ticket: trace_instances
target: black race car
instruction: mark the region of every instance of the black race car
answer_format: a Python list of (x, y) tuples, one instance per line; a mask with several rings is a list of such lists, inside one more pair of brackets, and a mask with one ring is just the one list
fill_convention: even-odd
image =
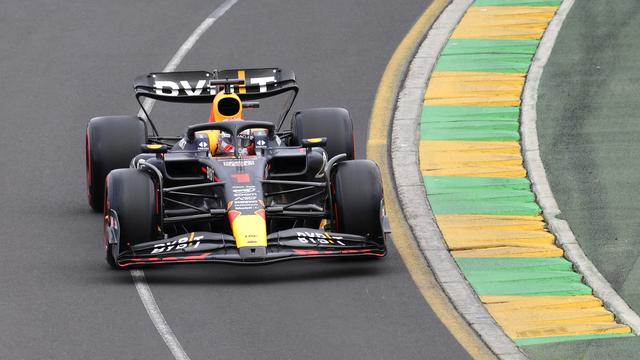
[[(345, 256), (366, 256), (383, 257), (386, 253), (385, 240), (389, 234), (386, 222), (380, 173), (376, 164), (368, 160), (355, 160), (352, 120), (347, 110), (340, 108), (318, 108), (294, 112), (289, 130), (281, 130), (298, 92), (294, 74), (275, 68), (153, 73), (136, 78), (134, 89), (145, 117), (111, 116), (92, 118), (88, 124), (86, 134), (86, 163), (89, 205), (96, 211), (104, 211), (104, 244), (108, 263), (116, 268), (150, 264), (213, 262), (257, 264), (290, 259)], [(188, 103), (213, 103), (210, 122), (189, 126), (181, 137), (160, 136), (142, 103), (141, 98)], [(242, 109), (260, 106), (256, 101), (281, 94), (290, 95), (281, 116), (274, 121), (254, 121), (243, 119)]]

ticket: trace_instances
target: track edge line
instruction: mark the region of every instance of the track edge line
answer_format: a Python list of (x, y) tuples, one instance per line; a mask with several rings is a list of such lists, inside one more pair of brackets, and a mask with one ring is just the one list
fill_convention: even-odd
[[(404, 213), (423, 255), (431, 267), (438, 281), (453, 305), (486, 344), (493, 354), (502, 359), (527, 359), (515, 343), (495, 321), (461, 272), (457, 264), (451, 255), (431, 209), (419, 168), (419, 123), (424, 94), (438, 57), (459, 22), (474, 1), (470, 0), (454, 0), (437, 21), (421, 46), (405, 82), (405, 86), (401, 93), (392, 126), (392, 133), (400, 136), (392, 136), (392, 165)], [(400, 135), (413, 134), (408, 143)], [(423, 83), (415, 87), (412, 83), (420, 80)], [(425, 65), (421, 59), (429, 59)]]
[[(393, 232), (393, 240), (412, 278), (425, 300), (445, 326), (466, 351), (475, 359), (494, 359), (498, 356), (505, 359), (527, 359), (494, 321), (463, 277), (447, 249), (443, 238), (431, 212), (417, 165), (418, 161), (417, 145), (419, 110), (426, 87), (426, 82), (441, 51), (453, 30), (474, 0), (436, 0), (427, 9), (398, 46), (385, 70), (378, 89), (371, 116), (367, 149), (367, 156), (380, 164), (386, 191), (385, 200)], [(425, 38), (436, 36), (442, 39), (439, 44), (428, 44)], [(401, 108), (401, 101), (410, 101), (409, 109)], [(417, 69), (422, 71), (423, 75), (414, 75)], [(391, 153), (388, 145), (391, 132)], [(415, 216), (410, 221), (412, 210)], [(398, 198), (394, 190), (394, 184), (397, 190)], [(402, 125), (402, 130), (396, 129)]]

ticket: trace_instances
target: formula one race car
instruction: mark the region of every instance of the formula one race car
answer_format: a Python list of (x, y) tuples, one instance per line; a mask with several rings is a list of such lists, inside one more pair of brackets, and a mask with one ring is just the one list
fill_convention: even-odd
[[(380, 173), (376, 164), (368, 160), (354, 160), (355, 151), (352, 120), (347, 110), (340, 108), (316, 108), (295, 112), (290, 121), (290, 130), (281, 130), (298, 92), (294, 74), (275, 68), (257, 69), (153, 73), (136, 78), (134, 87), (137, 99), (146, 117), (110, 116), (93, 118), (88, 123), (86, 135), (86, 164), (89, 204), (95, 211), (104, 211), (104, 244), (108, 263), (115, 268), (152, 264), (210, 262), (258, 264), (290, 259), (347, 256), (366, 256), (381, 257), (386, 254), (385, 240), (389, 235), (385, 214)], [(212, 103), (209, 122), (188, 126), (181, 137), (160, 136), (140, 98), (187, 103)], [(261, 106), (256, 101), (282, 94), (289, 95), (283, 114), (275, 121), (252, 121), (243, 119), (243, 110)]]

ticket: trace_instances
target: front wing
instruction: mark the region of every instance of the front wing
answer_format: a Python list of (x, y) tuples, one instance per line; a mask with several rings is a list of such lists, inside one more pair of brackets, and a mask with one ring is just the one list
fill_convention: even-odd
[(263, 264), (286, 260), (326, 257), (364, 256), (382, 257), (386, 255), (386, 247), (382, 244), (384, 240), (373, 241), (361, 236), (355, 235), (335, 233), (322, 233), (318, 229), (300, 228), (295, 228), (270, 234), (267, 239), (267, 247), (255, 248), (237, 248), (233, 236), (225, 234), (208, 232), (194, 232), (161, 240), (135, 245), (131, 249), (120, 254), (117, 258), (118, 266), (123, 267), (156, 264), (212, 262), (243, 264)]

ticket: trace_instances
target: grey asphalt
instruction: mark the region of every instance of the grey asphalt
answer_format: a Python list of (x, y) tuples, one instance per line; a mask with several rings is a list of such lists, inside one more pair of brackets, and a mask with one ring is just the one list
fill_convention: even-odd
[[(182, 1), (4, 0), (0, 5), (0, 240), (0, 359), (172, 359), (170, 353), (150, 321), (127, 272), (112, 272), (104, 262), (101, 244), (101, 216), (90, 211), (85, 198), (84, 161), (84, 127), (90, 116), (137, 113), (131, 87), (134, 76), (152, 71), (160, 71), (191, 32), (221, 1), (187, 0)], [(392, 245), (388, 256), (380, 261), (339, 261), (284, 263), (266, 267), (178, 266), (146, 270), (147, 280), (166, 319), (191, 359), (461, 359), (469, 357), (434, 315), (415, 286)], [(363, 157), (369, 116), (378, 82), (395, 47), (430, 2), (422, 1), (241, 1), (211, 27), (181, 64), (179, 70), (261, 66), (278, 66), (296, 71), (303, 90), (295, 108), (319, 106), (349, 107), (355, 120), (359, 154)], [(165, 132), (177, 131), (188, 124), (206, 120), (206, 109), (158, 105), (153, 111)]]
[[(640, 312), (640, 249), (638, 242), (640, 238), (640, 193), (637, 188), (640, 171), (640, 124), (638, 120), (638, 95), (640, 91), (640, 37), (640, 2), (594, 0), (575, 3), (564, 24), (543, 75), (540, 87), (538, 106), (538, 130), (541, 154), (551, 188), (562, 212), (561, 217), (566, 219), (585, 253), (612, 286), (636, 312)], [(640, 337), (632, 337), (621, 339), (578, 341), (568, 343), (525, 347), (526, 352), (534, 359), (622, 359), (637, 358), (640, 350)]]

